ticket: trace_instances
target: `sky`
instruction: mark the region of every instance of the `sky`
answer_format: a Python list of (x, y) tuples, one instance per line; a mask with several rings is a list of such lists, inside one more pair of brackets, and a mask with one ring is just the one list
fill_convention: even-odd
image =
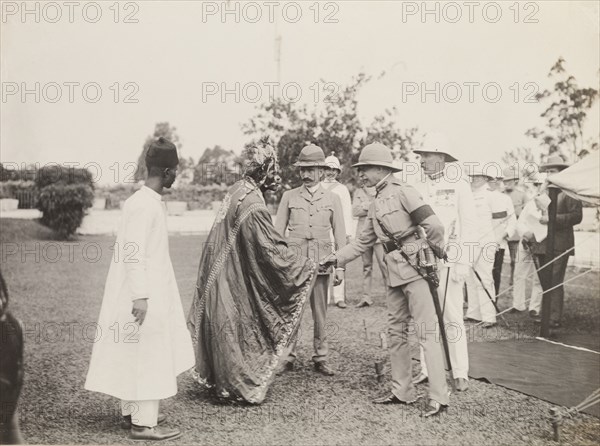
[[(361, 71), (374, 76), (359, 94), (359, 115), (365, 124), (388, 108), (396, 106), (400, 128), (417, 126), (462, 160), (500, 161), (503, 152), (519, 147), (537, 147), (535, 142), (523, 134), (528, 128), (540, 125), (544, 105), (532, 99), (534, 93), (553, 86), (546, 73), (561, 55), (580, 86), (600, 88), (599, 2), (594, 1), (572, 2), (381, 2), (377, 1), (305, 2), (143, 2), (50, 2), (3, 2), (0, 40), (2, 84), (0, 158), (3, 163), (57, 163), (93, 167), (98, 183), (120, 182), (130, 175), (146, 137), (152, 133), (156, 122), (168, 121), (176, 127), (182, 143), (182, 156), (198, 158), (206, 148), (216, 145), (239, 152), (247, 138), (239, 127), (255, 113), (258, 103), (268, 101), (270, 95), (318, 106), (335, 85), (346, 85)], [(584, 138), (598, 138), (600, 115), (597, 101), (584, 128)], [(276, 59), (276, 36), (281, 36), (279, 68)]]

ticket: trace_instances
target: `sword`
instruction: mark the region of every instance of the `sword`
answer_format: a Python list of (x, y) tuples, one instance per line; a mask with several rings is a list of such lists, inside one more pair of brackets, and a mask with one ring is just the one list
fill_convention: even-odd
[[(496, 303), (491, 295), (485, 286), (479, 274), (473, 266), (473, 271), (475, 275), (479, 281), (486, 294), (493, 305), (497, 314), (501, 312), (500, 311)], [(511, 327), (510, 326), (502, 314), (500, 317), (504, 322), (509, 329)]]
[(443, 314), (438, 297), (437, 286), (435, 285), (435, 281), (429, 279), (425, 279), (429, 286), (430, 292), (432, 296), (435, 310), (438, 320), (438, 324), (440, 331), (446, 362), (448, 366), (449, 371), (451, 378), (451, 386), (453, 391), (456, 392), (456, 386), (451, 362), (450, 358), (449, 347), (445, 330), (443, 319)]

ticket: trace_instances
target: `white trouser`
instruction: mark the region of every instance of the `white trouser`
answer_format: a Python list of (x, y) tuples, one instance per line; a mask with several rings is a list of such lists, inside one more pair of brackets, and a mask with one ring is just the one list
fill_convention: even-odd
[(526, 291), (527, 277), (531, 275), (532, 284), (531, 295), (529, 303), (529, 311), (534, 310), (539, 314), (541, 310), (543, 292), (532, 256), (529, 250), (524, 248), (520, 241), (518, 247), (515, 265), (514, 277), (513, 302), (513, 306), (516, 310), (523, 311), (527, 308), (525, 300)]
[[(463, 306), (464, 296), (463, 291), (464, 281), (459, 282), (452, 279), (452, 265), (449, 267), (441, 267), (439, 272), (440, 278), (440, 284), (438, 288), (438, 295), (440, 303), (444, 313), (444, 324), (446, 331), (448, 341), (450, 358), (454, 376), (454, 378), (461, 378), (468, 379), (469, 360), (467, 346), (467, 333), (465, 329), (463, 318)], [(427, 376), (428, 374), (423, 349), (421, 346), (420, 353), (422, 372)], [(444, 293), (446, 281), (448, 274), (450, 275), (446, 295), (445, 310), (444, 307)]]
[[(335, 275), (332, 275), (328, 289), (327, 296), (327, 302), (330, 303), (332, 302), (336, 304), (341, 301), (345, 301), (345, 279), (337, 286), (333, 286), (333, 282), (335, 279)], [(345, 275), (345, 271), (338, 270), (338, 274)]]
[(130, 415), (132, 424), (139, 426), (149, 427), (152, 428), (156, 426), (158, 417), (160, 400), (127, 401), (123, 400), (121, 402), (121, 407), (122, 415), (126, 416)]
[[(496, 313), (495, 308), (486, 291), (486, 289), (495, 301), (495, 292), (493, 276), (493, 268), (494, 262), (493, 253), (491, 260), (489, 257), (491, 250), (485, 250), (480, 252), (466, 280), (468, 299), (468, 307), (466, 315), (468, 318), (479, 321), (496, 323)], [(481, 282), (476, 276), (474, 271), (478, 272)]]

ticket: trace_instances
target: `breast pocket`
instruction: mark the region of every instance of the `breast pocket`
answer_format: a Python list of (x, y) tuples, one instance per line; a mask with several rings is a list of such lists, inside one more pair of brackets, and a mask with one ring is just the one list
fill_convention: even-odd
[(377, 220), (383, 223), (387, 231), (391, 232), (393, 234), (406, 230), (411, 224), (409, 215), (405, 211), (399, 204), (397, 199), (394, 197), (388, 197), (377, 202), (375, 213)]
[(324, 203), (316, 206), (317, 219), (316, 223), (322, 226), (330, 226), (333, 215), (333, 205), (330, 203)]
[(290, 215), (289, 217), (290, 227), (297, 225), (303, 225), (307, 223), (309, 214), (308, 205), (305, 200), (291, 200), (288, 206)]

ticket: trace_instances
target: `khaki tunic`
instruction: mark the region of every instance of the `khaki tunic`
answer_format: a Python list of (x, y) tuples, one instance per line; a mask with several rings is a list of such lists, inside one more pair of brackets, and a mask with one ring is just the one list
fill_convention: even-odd
[[(346, 232), (341, 204), (338, 196), (319, 185), (313, 195), (303, 186), (287, 191), (283, 194), (276, 218), (275, 227), (280, 234), (284, 236), (287, 228), (288, 234), (287, 239), (289, 249), (294, 250), (297, 254), (311, 258), (318, 263), (320, 259), (346, 245)], [(332, 232), (334, 241), (329, 238)]]

